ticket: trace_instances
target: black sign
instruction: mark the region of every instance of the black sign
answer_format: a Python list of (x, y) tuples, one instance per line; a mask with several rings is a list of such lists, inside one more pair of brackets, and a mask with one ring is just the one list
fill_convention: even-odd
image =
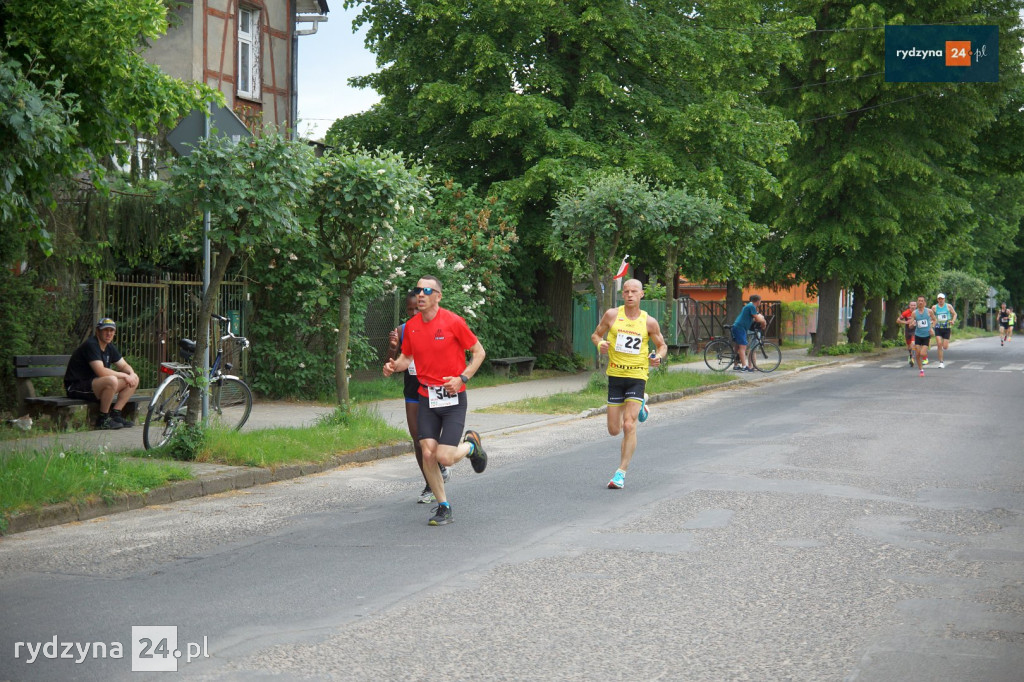
[[(188, 156), (204, 137), (205, 124), (203, 111), (194, 110), (183, 119), (167, 136), (167, 140), (180, 155)], [(210, 116), (211, 136), (219, 136), (230, 137), (236, 141), (251, 137), (251, 133), (233, 111), (218, 105), (211, 105)]]

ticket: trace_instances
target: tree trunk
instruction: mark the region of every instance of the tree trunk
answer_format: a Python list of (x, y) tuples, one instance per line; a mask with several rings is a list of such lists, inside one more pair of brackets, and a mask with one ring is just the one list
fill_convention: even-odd
[[(552, 324), (541, 329), (533, 342), (536, 354), (550, 353), (571, 356), (573, 349), (573, 301), (572, 297), (573, 285), (571, 273), (560, 263), (550, 261), (547, 268), (538, 273), (538, 294), (552, 318)], [(603, 310), (597, 313), (598, 320)]]
[(726, 317), (722, 324), (729, 325), (736, 319), (744, 305), (742, 287), (737, 285), (733, 280), (726, 281)]
[(869, 298), (867, 302), (868, 307), (866, 324), (867, 330), (867, 339), (876, 347), (881, 347), (882, 337), (883, 304), (881, 295), (877, 295)]
[(902, 309), (899, 299), (895, 299), (889, 298), (886, 302), (884, 314), (883, 330), (882, 335), (885, 340), (896, 340), (899, 336), (901, 332), (901, 328), (897, 325), (896, 321)]
[(864, 320), (866, 309), (866, 291), (863, 285), (854, 285), (853, 292), (853, 301), (849, 332), (848, 333), (848, 342), (859, 344), (863, 338), (863, 332)]
[[(210, 278), (209, 286), (201, 298), (198, 314), (199, 325), (197, 329), (196, 352), (193, 361), (195, 376), (201, 377), (202, 358), (208, 357), (210, 347), (202, 326), (210, 327), (211, 315), (215, 312), (219, 295), (220, 286), (224, 278), (233, 254), (226, 246), (221, 246), (217, 253), (217, 257)], [(203, 390), (191, 390), (187, 402), (186, 425), (193, 428), (200, 419), (202, 394), (208, 392), (209, 384), (208, 377), (202, 377), (201, 386)], [(214, 334), (210, 334), (211, 340)]]
[(812, 349), (812, 355), (819, 355), (822, 347), (837, 345), (838, 341), (838, 327), (839, 309), (840, 285), (838, 276), (834, 276), (826, 280), (819, 280), (817, 284), (819, 303), (817, 327), (814, 345)]
[(336, 385), (336, 396), (339, 405), (346, 405), (349, 400), (348, 365), (349, 346), (351, 322), (350, 310), (351, 300), (351, 287), (346, 281), (339, 286), (339, 329), (335, 359)]
[(666, 261), (665, 278), (665, 286), (666, 290), (664, 318), (662, 322), (662, 332), (667, 342), (674, 343), (675, 339), (674, 329), (672, 329), (673, 311), (676, 302), (675, 293), (677, 269), (677, 249), (673, 247), (666, 249), (665, 257)]

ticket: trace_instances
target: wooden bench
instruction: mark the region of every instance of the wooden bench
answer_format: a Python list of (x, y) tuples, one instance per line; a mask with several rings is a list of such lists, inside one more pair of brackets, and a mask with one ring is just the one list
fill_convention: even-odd
[(525, 376), (529, 376), (532, 372), (536, 358), (533, 356), (523, 356), (519, 357), (497, 358), (489, 359), (492, 366), (497, 374), (508, 377), (510, 367), (515, 367), (518, 375)]
[[(90, 424), (99, 416), (99, 403), (62, 396), (37, 396), (32, 382), (32, 378), (57, 377), (63, 378), (71, 355), (18, 355), (13, 358), (16, 379), (19, 414), (29, 414), (35, 418), (41, 415), (49, 415), (60, 428), (66, 428), (70, 422), (72, 410), (78, 406), (87, 405), (88, 409)], [(136, 394), (131, 397), (123, 412), (125, 419), (134, 420), (136, 416), (138, 403), (149, 402), (149, 397)]]
[(675, 355), (685, 354), (689, 352), (690, 344), (667, 344), (669, 353)]

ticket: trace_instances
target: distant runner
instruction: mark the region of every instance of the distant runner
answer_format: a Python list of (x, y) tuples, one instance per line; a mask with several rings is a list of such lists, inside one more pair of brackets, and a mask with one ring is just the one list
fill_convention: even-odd
[(999, 311), (997, 311), (997, 320), (1001, 342), (1002, 347), (1008, 339), (1010, 323), (1010, 311), (1007, 307), (1006, 302), (1002, 303)]
[(904, 332), (906, 348), (908, 353), (908, 363), (911, 368), (915, 363), (914, 328), (914, 323), (913, 314), (916, 309), (916, 301), (912, 301), (908, 302), (907, 307), (900, 315), (897, 319), (897, 324), (904, 326)]
[(937, 294), (937, 302), (932, 308), (936, 320), (935, 325), (935, 332), (939, 363), (939, 368), (944, 368), (944, 351), (948, 349), (949, 342), (952, 328), (958, 317), (956, 311), (950, 306), (946, 305), (946, 298), (944, 293)]
[(917, 364), (922, 378), (926, 375), (923, 368), (931, 338), (934, 334), (935, 315), (932, 310), (926, 307), (926, 300), (924, 296), (919, 296), (917, 300), (917, 306), (913, 313), (914, 319), (914, 340), (917, 353)]

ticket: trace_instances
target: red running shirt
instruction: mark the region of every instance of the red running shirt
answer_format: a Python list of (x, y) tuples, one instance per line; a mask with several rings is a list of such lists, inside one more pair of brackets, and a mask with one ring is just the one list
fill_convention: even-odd
[(406, 323), (402, 346), (402, 353), (413, 358), (416, 366), (416, 376), (421, 384), (419, 393), (424, 396), (428, 395), (423, 386), (438, 386), (444, 384), (444, 376), (457, 376), (463, 373), (467, 366), (465, 352), (474, 346), (478, 341), (476, 335), (471, 331), (463, 318), (441, 307), (436, 316), (429, 322), (424, 322), (421, 314), (417, 314)]

